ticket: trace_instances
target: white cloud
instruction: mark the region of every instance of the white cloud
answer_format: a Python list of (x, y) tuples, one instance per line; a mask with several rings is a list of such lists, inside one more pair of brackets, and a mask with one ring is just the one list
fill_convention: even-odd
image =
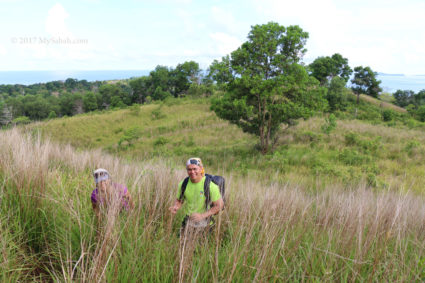
[(224, 55), (229, 54), (233, 51), (237, 49), (242, 43), (239, 39), (235, 37), (225, 33), (219, 32), (209, 34), (210, 38), (214, 40), (215, 49), (216, 53)]
[(69, 15), (65, 9), (61, 4), (57, 3), (48, 11), (48, 15), (45, 22), (45, 26), (46, 32), (52, 36), (72, 36), (66, 25), (65, 21), (69, 16)]
[(335, 53), (339, 53), (349, 59), (350, 66), (367, 65), (376, 71), (390, 73), (410, 73), (414, 72), (425, 73), (425, 51), (423, 53), (425, 22), (421, 20), (425, 11), (425, 3), (418, 1), (409, 0), (400, 2), (393, 0), (359, 1), (353, 2), (324, 0), (320, 1), (308, 0), (291, 1), (279, 0), (255, 0), (255, 4), (257, 9), (267, 17), (285, 26), (297, 24), (311, 35), (307, 41), (307, 53), (305, 59), (311, 61), (320, 56), (329, 56)]

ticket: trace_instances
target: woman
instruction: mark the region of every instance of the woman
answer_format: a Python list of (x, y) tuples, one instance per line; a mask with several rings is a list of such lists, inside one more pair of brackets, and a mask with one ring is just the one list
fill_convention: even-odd
[(93, 174), (96, 185), (96, 188), (92, 191), (91, 198), (92, 206), (95, 213), (98, 219), (100, 219), (100, 213), (101, 209), (109, 209), (116, 208), (116, 211), (120, 211), (123, 209), (128, 210), (133, 207), (131, 197), (126, 186), (112, 182), (108, 171), (102, 168), (94, 170)]

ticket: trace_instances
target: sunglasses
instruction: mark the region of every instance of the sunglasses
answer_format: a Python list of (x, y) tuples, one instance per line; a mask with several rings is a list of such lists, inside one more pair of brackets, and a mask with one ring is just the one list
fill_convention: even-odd
[(100, 173), (95, 173), (94, 176), (96, 178), (103, 177), (101, 176), (108, 175), (106, 172), (98, 172)]
[(201, 162), (199, 160), (195, 159), (190, 159), (188, 163), (189, 164), (198, 165), (196, 166), (201, 166)]

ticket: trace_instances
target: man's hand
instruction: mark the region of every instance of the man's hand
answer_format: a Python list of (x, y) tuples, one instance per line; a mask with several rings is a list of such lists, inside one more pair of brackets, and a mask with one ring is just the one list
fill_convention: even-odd
[(182, 204), (183, 203), (179, 200), (176, 200), (173, 206), (171, 207), (169, 207), (169, 211), (173, 214), (176, 214), (179, 209), (181, 208)]
[(169, 209), (172, 214), (176, 214), (178, 210), (178, 207), (174, 206), (170, 207), (169, 208)]

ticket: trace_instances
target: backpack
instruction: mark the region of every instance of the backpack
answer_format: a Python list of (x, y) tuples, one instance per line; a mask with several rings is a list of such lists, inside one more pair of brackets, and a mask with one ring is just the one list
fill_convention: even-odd
[[(219, 190), (224, 203), (225, 203), (225, 181), (224, 177), (215, 175), (205, 174), (206, 180), (205, 178), (204, 189), (204, 196), (206, 197), (205, 206), (206, 210), (208, 210), (208, 206), (210, 205), (210, 183), (211, 181), (219, 187)], [(179, 199), (181, 202), (183, 199), (185, 190), (189, 181), (189, 177), (186, 177), (183, 182), (181, 188), (181, 193)]]

